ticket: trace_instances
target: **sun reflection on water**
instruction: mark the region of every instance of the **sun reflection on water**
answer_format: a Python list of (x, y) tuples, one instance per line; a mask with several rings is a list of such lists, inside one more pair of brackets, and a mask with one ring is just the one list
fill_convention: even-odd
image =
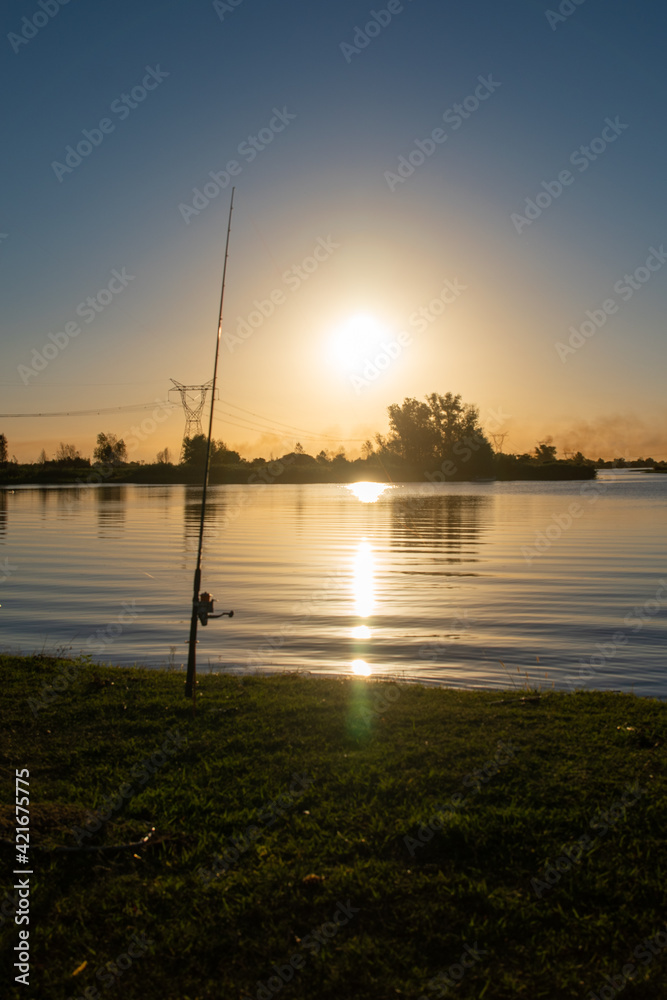
[(359, 640), (369, 640), (372, 636), (372, 632), (370, 628), (366, 625), (355, 626), (351, 631), (352, 638)]
[[(372, 545), (363, 537), (357, 546), (354, 559), (353, 589), (355, 614), (361, 619), (368, 619), (373, 613), (375, 605), (375, 565)], [(350, 634), (356, 645), (355, 654), (356, 658), (351, 662), (352, 672), (356, 675), (366, 677), (371, 676), (372, 670), (365, 659), (358, 656), (367, 652), (369, 642), (372, 638), (372, 630), (366, 622), (361, 622), (352, 628)]]
[(387, 490), (391, 488), (389, 484), (364, 481), (352, 484), (346, 486), (361, 503), (375, 503)]

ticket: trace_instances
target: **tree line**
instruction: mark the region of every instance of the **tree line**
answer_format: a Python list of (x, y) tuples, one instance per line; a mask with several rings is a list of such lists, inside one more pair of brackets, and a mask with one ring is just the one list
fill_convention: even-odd
[[(478, 408), (463, 401), (461, 395), (448, 392), (443, 395), (433, 392), (422, 400), (407, 398), (401, 403), (388, 406), (389, 432), (385, 435), (377, 434), (361, 446), (365, 464), (438, 481), (492, 477), (502, 473), (505, 479), (513, 471), (538, 466), (545, 471), (554, 464), (597, 467), (651, 466), (662, 469), (667, 463), (647, 458), (629, 462), (624, 458), (590, 460), (579, 451), (558, 460), (557, 449), (551, 438), (538, 442), (532, 452), (517, 455), (503, 453), (502, 446), (505, 435), (494, 435), (495, 450), (481, 425)], [(203, 468), (207, 445), (207, 438), (202, 434), (185, 439), (177, 464), (173, 462), (169, 448), (158, 451), (154, 465), (173, 467), (178, 464), (188, 469)], [(117, 467), (129, 464), (125, 441), (111, 433), (98, 433), (92, 463)], [(333, 452), (322, 449), (315, 457), (308, 454), (297, 441), (294, 450), (289, 456), (299, 466), (314, 465), (340, 467), (349, 463), (343, 447)], [(232, 466), (254, 466), (267, 462), (264, 458), (245, 460), (221, 440), (211, 440), (211, 467)], [(82, 457), (75, 445), (61, 442), (53, 459), (48, 459), (43, 449), (38, 461), (41, 466), (70, 467), (90, 466), (90, 460)], [(0, 464), (8, 464), (8, 443), (4, 434), (0, 434)]]

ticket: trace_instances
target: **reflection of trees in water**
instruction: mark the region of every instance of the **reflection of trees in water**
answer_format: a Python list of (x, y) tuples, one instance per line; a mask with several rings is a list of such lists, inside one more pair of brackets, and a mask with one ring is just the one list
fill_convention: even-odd
[(4, 539), (7, 528), (7, 496), (5, 490), (0, 490), (0, 539)]
[[(46, 496), (55, 496), (56, 508), (56, 517), (66, 517), (79, 512), (79, 506), (86, 491), (85, 487), (74, 486), (76, 487), (64, 487), (53, 490), (46, 489), (43, 491)], [(53, 516), (53, 510), (51, 507), (51, 513)]]
[(126, 511), (126, 485), (108, 485), (95, 488), (94, 493), (97, 507), (98, 527), (98, 532), (101, 537), (112, 532), (116, 534), (123, 531)]
[(439, 548), (446, 557), (447, 562), (475, 561), (473, 555), (481, 541), (481, 533), (490, 523), (492, 498), (487, 496), (451, 494), (402, 495), (394, 492), (389, 498), (391, 507), (392, 543), (397, 548), (424, 549)]
[[(221, 488), (209, 488), (207, 494), (205, 517), (205, 529), (204, 536), (205, 540), (216, 537), (220, 529), (220, 524), (227, 510), (227, 500)], [(201, 518), (201, 510), (202, 488), (194, 486), (185, 486), (184, 517), (185, 539), (198, 537)]]
[(294, 503), (294, 512), (297, 535), (301, 536), (305, 524), (306, 504), (305, 491), (302, 484), (296, 491), (296, 495)]

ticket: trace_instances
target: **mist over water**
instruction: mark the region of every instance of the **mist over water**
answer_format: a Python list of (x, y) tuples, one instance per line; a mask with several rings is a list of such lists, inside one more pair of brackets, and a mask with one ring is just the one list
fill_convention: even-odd
[[(303, 670), (401, 678), (455, 686), (614, 689), (655, 696), (667, 696), (665, 661), (667, 622), (667, 476), (603, 471), (595, 483), (461, 483), (457, 484), (220, 486), (209, 489), (202, 586), (216, 597), (216, 611), (234, 609), (235, 615), (199, 628), (198, 670)], [(118, 486), (26, 488), (0, 494), (0, 649), (27, 653), (65, 648), (111, 663), (179, 667), (185, 663), (201, 491), (191, 486)]]

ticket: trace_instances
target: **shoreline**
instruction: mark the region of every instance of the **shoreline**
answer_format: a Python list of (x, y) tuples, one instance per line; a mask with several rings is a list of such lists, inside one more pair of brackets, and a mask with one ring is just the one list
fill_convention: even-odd
[[(444, 476), (439, 470), (426, 476), (422, 470), (406, 466), (384, 469), (361, 460), (349, 463), (338, 471), (319, 465), (303, 466), (279, 460), (261, 465), (211, 466), (209, 485), (348, 485), (363, 481), (393, 485), (447, 483), (554, 481), (590, 481), (596, 478), (596, 469), (591, 466), (562, 462), (546, 463), (540, 466), (516, 462), (487, 477)], [(202, 469), (177, 466), (158, 466), (136, 465), (121, 467), (83, 465), (59, 469), (8, 464), (0, 472), (0, 489), (28, 486), (61, 485), (75, 487), (87, 487), (91, 485), (202, 485)]]
[[(667, 694), (644, 694), (620, 688), (598, 688), (585, 684), (575, 687), (565, 685), (558, 687), (558, 678), (552, 675), (548, 683), (541, 683), (526, 670), (518, 676), (525, 678), (516, 684), (494, 686), (484, 683), (456, 684), (433, 677), (411, 676), (404, 671), (395, 673), (373, 672), (369, 674), (356, 673), (352, 670), (314, 669), (297, 665), (280, 667), (225, 667), (213, 668), (207, 663), (197, 663), (197, 684), (206, 677), (254, 679), (293, 677), (319, 681), (360, 682), (370, 684), (391, 684), (421, 687), (428, 690), (477, 693), (496, 695), (508, 694), (544, 698), (553, 695), (576, 695), (589, 693), (599, 695), (618, 695), (667, 704)], [(161, 676), (186, 676), (186, 664), (149, 664), (138, 661), (120, 663), (93, 659), (92, 654), (68, 652), (62, 655), (58, 650), (27, 653), (0, 649), (0, 657), (47, 662), (69, 662), (107, 669), (143, 671)]]

